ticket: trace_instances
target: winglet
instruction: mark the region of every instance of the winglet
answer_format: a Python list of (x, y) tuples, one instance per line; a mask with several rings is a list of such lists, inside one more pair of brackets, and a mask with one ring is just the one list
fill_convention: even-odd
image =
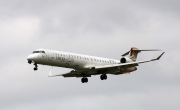
[(125, 56), (129, 54), (131, 52), (129, 51), (127, 52), (120, 56)]
[(162, 53), (162, 54), (155, 59), (152, 59), (152, 61), (157, 60), (159, 60), (165, 52)]
[(159, 60), (165, 52), (163, 52), (160, 56), (155, 59)]

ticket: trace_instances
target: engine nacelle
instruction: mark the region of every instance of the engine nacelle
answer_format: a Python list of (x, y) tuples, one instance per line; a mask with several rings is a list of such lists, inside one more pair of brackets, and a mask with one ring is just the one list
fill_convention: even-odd
[(129, 63), (133, 61), (131, 59), (127, 57), (124, 57), (120, 59), (120, 62), (123, 63)]

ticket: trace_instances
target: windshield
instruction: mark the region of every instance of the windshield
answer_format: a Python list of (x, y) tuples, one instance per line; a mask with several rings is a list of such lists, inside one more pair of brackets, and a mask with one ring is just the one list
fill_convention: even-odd
[(45, 53), (45, 51), (35, 51), (32, 53)]

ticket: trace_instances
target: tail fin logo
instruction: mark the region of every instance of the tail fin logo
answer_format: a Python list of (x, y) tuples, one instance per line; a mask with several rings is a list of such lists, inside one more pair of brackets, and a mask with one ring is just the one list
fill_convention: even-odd
[(137, 56), (140, 51), (138, 48), (134, 47), (132, 47), (130, 51), (130, 58), (132, 61), (136, 61), (137, 57)]

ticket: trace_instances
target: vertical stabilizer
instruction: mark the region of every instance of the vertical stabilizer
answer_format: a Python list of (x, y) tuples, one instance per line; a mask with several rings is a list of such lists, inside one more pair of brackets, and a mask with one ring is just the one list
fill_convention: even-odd
[(139, 48), (133, 47), (129, 50), (131, 51), (129, 51), (122, 55), (122, 56), (126, 56), (130, 58), (132, 61), (136, 61), (138, 53), (140, 53), (142, 51), (160, 51), (162, 50), (155, 49), (141, 50), (137, 49)]
[(129, 57), (132, 61), (136, 61), (138, 53), (142, 51), (135, 47), (132, 47), (129, 53)]

